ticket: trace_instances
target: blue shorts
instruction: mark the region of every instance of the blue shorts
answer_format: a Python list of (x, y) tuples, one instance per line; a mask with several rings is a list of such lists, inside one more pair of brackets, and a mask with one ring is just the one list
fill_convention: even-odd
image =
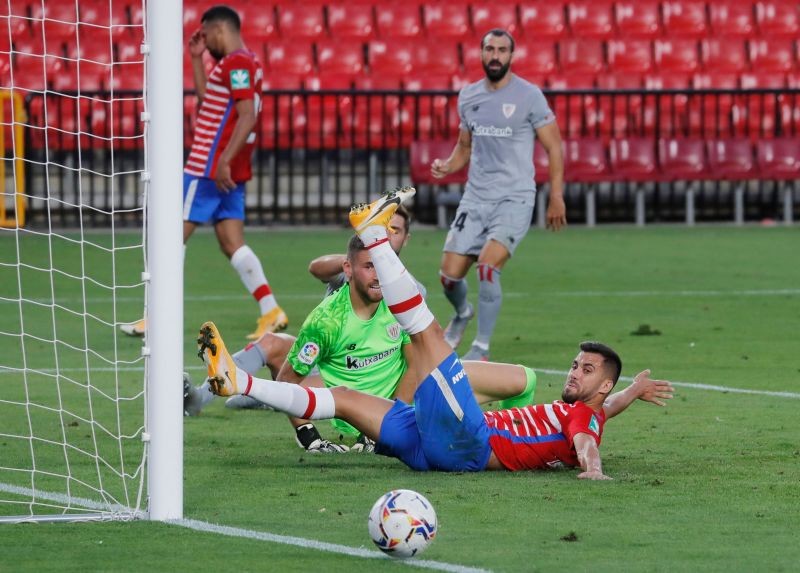
[(462, 365), (454, 352), (444, 360), (419, 386), (414, 396), (415, 406), (409, 406), (398, 399), (383, 420), (376, 449), (377, 453), (398, 458), (414, 470), (464, 471), (481, 471), (485, 468), (491, 454), (489, 443), (489, 430), (481, 410), (475, 398)]
[(240, 182), (235, 189), (227, 193), (223, 193), (217, 188), (214, 180), (207, 178), (184, 174), (183, 205), (183, 220), (198, 224), (205, 223), (210, 221), (214, 223), (224, 219), (237, 219), (244, 220), (244, 200), (245, 184)]

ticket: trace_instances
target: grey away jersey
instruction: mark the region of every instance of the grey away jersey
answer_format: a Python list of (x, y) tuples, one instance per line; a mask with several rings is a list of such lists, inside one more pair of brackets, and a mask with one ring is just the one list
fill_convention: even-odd
[(458, 107), (461, 123), (460, 128), (470, 131), (472, 138), (472, 148), (467, 182), (463, 201), (496, 202), (505, 199), (516, 199), (531, 203), (535, 197), (533, 154), (535, 130), (556, 120), (542, 92), (537, 86), (517, 76), (512, 74), (510, 82), (498, 91), (488, 91), (486, 80), (481, 80), (464, 86), (459, 94)]

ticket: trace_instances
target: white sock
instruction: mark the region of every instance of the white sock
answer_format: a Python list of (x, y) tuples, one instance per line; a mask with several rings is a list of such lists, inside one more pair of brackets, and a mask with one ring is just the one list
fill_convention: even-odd
[(245, 245), (236, 250), (230, 260), (231, 264), (237, 272), (246, 288), (251, 293), (258, 303), (262, 315), (277, 307), (277, 302), (266, 279), (262, 266), (258, 258), (249, 246)]
[(384, 298), (389, 309), (396, 318), (403, 329), (409, 334), (421, 332), (435, 320), (423, 298), (416, 283), (390, 245), (385, 228), (380, 226), (369, 226), (360, 235), (369, 252), (379, 280)]
[(256, 378), (237, 368), (237, 384), (244, 395), (250, 396), (277, 410), (293, 416), (308, 419), (329, 419), (335, 417), (335, 400), (330, 390), (326, 388), (305, 388), (297, 384), (267, 380)]

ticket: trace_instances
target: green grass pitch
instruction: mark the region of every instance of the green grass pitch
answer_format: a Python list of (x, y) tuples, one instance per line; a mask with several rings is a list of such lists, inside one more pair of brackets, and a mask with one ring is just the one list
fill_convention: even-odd
[[(629, 227), (571, 228), (557, 235), (533, 230), (502, 274), (504, 301), (491, 352), (494, 360), (521, 363), (550, 371), (565, 371), (583, 339), (598, 339), (615, 347), (623, 357), (625, 377), (651, 367), (654, 377), (689, 383), (794, 395), (743, 394), (681, 385), (665, 410), (641, 402), (606, 425), (601, 452), (611, 482), (581, 482), (574, 472), (448, 474), (414, 473), (395, 460), (371, 455), (311, 456), (298, 449), (285, 418), (273, 412), (230, 412), (219, 399), (196, 418), (185, 419), (185, 517), (250, 530), (369, 549), (366, 516), (377, 496), (392, 488), (418, 489), (432, 501), (441, 520), (438, 538), (421, 558), (451, 565), (502, 571), (794, 571), (800, 559), (800, 434), (797, 429), (800, 387), (800, 236), (797, 228), (672, 227)], [(33, 428), (58, 444), (61, 428), (58, 399), (67, 411), (65, 431), (77, 450), (71, 456), (74, 474), (90, 481), (96, 473), (79, 450), (90, 449), (101, 426), (134, 433), (142, 423), (133, 405), (120, 422), (99, 405), (96, 428), (84, 421), (86, 394), (134, 394), (141, 375), (136, 369), (140, 340), (113, 337), (108, 323), (115, 311), (104, 288), (72, 279), (84, 273), (98, 281), (135, 282), (141, 262), (135, 250), (120, 256), (113, 268), (103, 247), (111, 243), (104, 233), (91, 234), (84, 260), (70, 241), (56, 241), (52, 260), (63, 271), (51, 281), (39, 270), (51, 261), (47, 240), (27, 235), (19, 246), (10, 232), (0, 233), (0, 263), (15, 262), (18, 250), (26, 264), (19, 281), (15, 269), (0, 264), (0, 296), (13, 299), (19, 291), (40, 302), (56, 291), (60, 306), (55, 316), (40, 305), (0, 302), (0, 365), (23, 365), (17, 332), (22, 321), (27, 332), (24, 365), (41, 368), (71, 368), (76, 382), (62, 382), (63, 396), (54, 393), (52, 377), (0, 373), (0, 467), (23, 467), (30, 455), (28, 442), (6, 436)], [(163, 524), (141, 521), (126, 523), (0, 525), (0, 571), (367, 571), (402, 570), (399, 564), (262, 541), (221, 536)], [(197, 382), (203, 375), (192, 343), (201, 322), (214, 319), (233, 350), (254, 327), (257, 310), (209, 233), (199, 233), (188, 245), (185, 272), (185, 366)], [(249, 230), (248, 237), (295, 332), (324, 290), (305, 270), (313, 256), (345, 249), (347, 230)], [(411, 272), (428, 287), (428, 303), (442, 323), (450, 316), (436, 276), (444, 232), (417, 228), (403, 256)], [(118, 320), (133, 320), (140, 312), (141, 290), (119, 293)], [(556, 400), (563, 382), (562, 374), (541, 374), (536, 401)], [(132, 472), (140, 460), (139, 445), (101, 450), (107, 459), (122, 459)], [(35, 455), (42, 468), (59, 465), (64, 450), (43, 441)], [(41, 406), (29, 418), (8, 403), (24, 399), (26, 389)], [(132, 362), (116, 379), (101, 368), (107, 358)], [(123, 496), (110, 470), (101, 472), (113, 496)], [(38, 489), (59, 488), (59, 478), (37, 477)], [(0, 470), (0, 482), (25, 485), (26, 479)], [(27, 509), (0, 504), (0, 515), (26, 513)], [(45, 341), (55, 331), (63, 342), (56, 353)], [(96, 356), (77, 351), (86, 339), (98, 350)], [(119, 236), (117, 246), (137, 242), (134, 234)], [(90, 390), (79, 383), (89, 372), (96, 387)], [(80, 313), (84, 302), (95, 318), (87, 322)], [(471, 300), (477, 296), (475, 276), (469, 276)], [(335, 437), (329, 424), (319, 422), (323, 435)], [(91, 498), (91, 482), (76, 495)]]

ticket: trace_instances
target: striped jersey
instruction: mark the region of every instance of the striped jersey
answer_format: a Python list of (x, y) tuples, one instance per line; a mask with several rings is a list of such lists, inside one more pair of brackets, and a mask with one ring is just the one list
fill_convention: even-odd
[(606, 418), (603, 410), (596, 412), (579, 400), (572, 405), (559, 400), (549, 404), (541, 404), (484, 413), (484, 417), (489, 429), (489, 443), (496, 457), (505, 468), (512, 471), (522, 470), (554, 468), (566, 466), (580, 466), (573, 442), (575, 434), (585, 433), (593, 437), (599, 447), (603, 428)]
[[(236, 103), (243, 100), (253, 100), (257, 119), (260, 113), (263, 71), (260, 63), (252, 52), (242, 49), (228, 54), (219, 61), (208, 77), (205, 94), (197, 114), (194, 140), (184, 170), (187, 174), (199, 177), (214, 178), (218, 160), (231, 139), (238, 117), (235, 107)], [(236, 183), (247, 182), (252, 177), (251, 157), (255, 144), (256, 133), (252, 132), (248, 137), (245, 145), (231, 161), (231, 177)]]

